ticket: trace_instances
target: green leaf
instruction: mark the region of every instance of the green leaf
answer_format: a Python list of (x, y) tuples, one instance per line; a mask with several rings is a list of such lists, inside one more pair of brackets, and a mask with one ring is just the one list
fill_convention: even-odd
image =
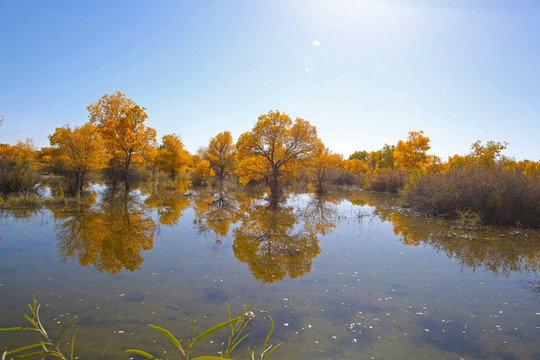
[(0, 331), (5, 331), (22, 330), (31, 330), (35, 331), (36, 330), (35, 328), (21, 327), (15, 327), (11, 328), (0, 328)]
[(266, 338), (264, 343), (263, 348), (264, 349), (266, 350), (268, 341), (270, 338), (274, 330), (275, 324), (274, 326), (274, 322), (271, 316), (269, 314), (269, 318), (271, 322), (271, 328)]
[(167, 337), (176, 348), (182, 351), (183, 351), (183, 349), (179, 341), (167, 330), (160, 327), (149, 324), (148, 326), (152, 329), (161, 333)]
[(49, 354), (53, 356), (61, 359), (65, 359), (60, 353), (53, 351), (40, 351), (38, 352), (30, 353), (17, 356), (16, 358), (26, 358), (32, 356), (47, 354)]
[(56, 347), (58, 347), (62, 336), (65, 331), (70, 324), (78, 317), (76, 316), (75, 316), (64, 326), (59, 335), (57, 340)]
[(70, 356), (71, 360), (73, 360), (74, 349), (75, 339), (77, 332), (79, 328), (80, 327), (77, 327), (74, 332), (72, 339), (71, 350)]
[(234, 344), (230, 350), (228, 350), (228, 354), (232, 353), (232, 352), (238, 344), (239, 344), (246, 338), (251, 334), (249, 333), (246, 334), (246, 335), (241, 338), (241, 339), (237, 341), (235, 339), (235, 343)]
[(224, 358), (212, 356), (204, 356), (195, 358), (191, 359), (193, 360), (233, 360), (229, 358)]
[(126, 352), (140, 355), (146, 357), (147, 359), (154, 360), (159, 360), (159, 359), (143, 351), (139, 350), (129, 349), (130, 350), (126, 350)]
[(276, 345), (268, 354), (265, 359), (268, 359), (275, 350), (283, 344), (281, 343), (280, 343)]
[(201, 340), (221, 329), (233, 323), (239, 319), (241, 317), (236, 317), (238, 318), (235, 318), (215, 326), (205, 331), (196, 337), (193, 341), (194, 342), (200, 341)]
[(33, 348), (39, 347), (43, 345), (47, 345), (47, 343), (41, 342), (36, 344), (30, 345), (16, 349), (17, 350), (6, 351), (6, 355)]
[(48, 335), (46, 331), (41, 323), (39, 316), (39, 314), (40, 304), (36, 307), (35, 316), (39, 325), (40, 330), (42, 331), (45, 336), (49, 336)]

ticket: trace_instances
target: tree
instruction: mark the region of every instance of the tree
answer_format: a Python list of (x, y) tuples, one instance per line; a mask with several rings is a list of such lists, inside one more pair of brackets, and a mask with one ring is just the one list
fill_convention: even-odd
[(53, 148), (52, 154), (52, 159), (60, 163), (73, 177), (73, 190), (78, 196), (82, 190), (86, 175), (89, 170), (96, 170), (105, 167), (110, 157), (104, 149), (104, 142), (97, 130), (96, 126), (90, 123), (87, 123), (82, 126), (72, 129), (68, 126), (57, 128), (53, 134), (48, 136), (50, 143)]
[(155, 158), (155, 162), (158, 168), (163, 171), (171, 173), (171, 179), (175, 180), (176, 175), (185, 172), (187, 166), (191, 164), (191, 157), (188, 151), (183, 148), (183, 144), (179, 136), (175, 134), (163, 136), (162, 143), (158, 149), (157, 154)]
[(245, 184), (252, 180), (265, 182), (270, 188), (272, 197), (274, 200), (279, 196), (281, 183), (285, 180), (293, 177), (296, 167), (303, 161), (310, 158), (317, 149), (318, 141), (316, 130), (308, 121), (298, 118), (293, 123), (289, 116), (278, 111), (271, 111), (267, 114), (260, 116), (252, 131), (242, 134), (239, 139), (237, 145), (238, 174), (241, 182)]
[(216, 135), (215, 137), (211, 139), (208, 147), (202, 150), (202, 158), (208, 161), (212, 170), (214, 171), (216, 178), (220, 185), (222, 185), (225, 178), (235, 169), (236, 163), (235, 155), (236, 149), (232, 141), (232, 137), (230, 132), (226, 131)]
[(208, 184), (208, 179), (216, 174), (214, 172), (210, 166), (210, 163), (206, 160), (200, 160), (195, 163), (192, 171), (193, 175), (192, 179), (194, 185), (200, 186), (204, 186)]
[(25, 141), (19, 140), (16, 145), (2, 144), (0, 147), (0, 192), (5, 194), (12, 193), (28, 193), (35, 192), (39, 184), (39, 180), (35, 170), (37, 170), (37, 163), (36, 161), (37, 153), (31, 138)]
[(476, 161), (484, 165), (493, 165), (500, 160), (504, 160), (504, 156), (501, 156), (501, 152), (507, 148), (508, 144), (507, 142), (500, 142), (488, 141), (485, 146), (481, 144), (480, 139), (471, 145), (471, 151), (470, 156)]
[(430, 142), (429, 137), (423, 136), (423, 131), (416, 132), (412, 130), (409, 134), (407, 141), (399, 141), (393, 153), (395, 160), (395, 166), (400, 167), (409, 172), (420, 170), (426, 165), (429, 159), (427, 152), (430, 148), (429, 142)]
[(318, 149), (315, 151), (314, 156), (310, 159), (308, 169), (308, 175), (312, 182), (315, 184), (317, 193), (321, 194), (325, 192), (325, 183), (327, 182), (330, 175), (335, 169), (339, 168), (342, 162), (342, 156), (333, 153), (320, 142)]
[(98, 126), (98, 128), (105, 142), (106, 151), (111, 155), (110, 168), (114, 171), (118, 171), (127, 188), (129, 188), (129, 172), (131, 167), (149, 160), (149, 158), (154, 152), (156, 140), (156, 131), (152, 128), (145, 126), (144, 122), (148, 117), (144, 108), (136, 104), (122, 93), (118, 91), (111, 95), (106, 94), (98, 101), (89, 105), (88, 108), (90, 121)]

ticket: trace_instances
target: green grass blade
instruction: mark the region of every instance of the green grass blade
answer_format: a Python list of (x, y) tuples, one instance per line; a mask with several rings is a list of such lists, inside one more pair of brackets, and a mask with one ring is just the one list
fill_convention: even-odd
[(34, 326), (35, 326), (36, 329), (34, 330), (38, 330), (38, 327), (35, 321), (27, 315), (24, 315), (25, 318)]
[(211, 356), (203, 356), (201, 357), (194, 358), (191, 360), (231, 360), (233, 359), (219, 357)]
[(20, 355), (15, 358), (26, 358), (32, 356), (47, 354), (49, 354), (53, 356), (61, 359), (65, 359), (60, 353), (53, 351), (38, 351), (40, 352), (36, 352)]
[(152, 329), (161, 333), (166, 336), (173, 345), (178, 349), (182, 351), (183, 351), (183, 349), (179, 341), (167, 330), (160, 327), (149, 324), (148, 326)]
[(278, 344), (269, 352), (265, 358), (265, 360), (268, 359), (275, 350), (283, 344), (281, 343)]
[(128, 349), (126, 352), (140, 355), (148, 359), (153, 360), (159, 360), (159, 359), (145, 352), (140, 350)]
[(273, 320), (271, 316), (269, 314), (269, 318), (271, 322), (271, 328), (265, 340), (263, 347), (264, 350), (265, 348), (266, 350), (268, 341), (273, 333), (275, 325)]
[(31, 330), (35, 331), (36, 330), (35, 328), (21, 327), (15, 327), (11, 328), (0, 328), (0, 331), (5, 331), (22, 330)]
[(246, 335), (241, 338), (241, 339), (237, 341), (235, 339), (235, 342), (230, 350), (228, 350), (228, 354), (232, 353), (232, 352), (238, 344), (239, 344), (246, 338), (251, 334), (249, 333), (246, 334)]
[(37, 322), (41, 331), (42, 331), (45, 336), (49, 336), (48, 335), (46, 331), (41, 323), (39, 316), (39, 314), (40, 304), (38, 304), (35, 313), (35, 317), (37, 320)]
[(6, 351), (6, 355), (12, 354), (18, 352), (30, 349), (42, 346), (42, 345), (46, 345), (46, 343), (42, 342), (36, 344), (30, 345), (13, 350), (9, 351)]
[(228, 326), (233, 323), (239, 319), (239, 317), (238, 317), (236, 318), (235, 318), (215, 326), (205, 331), (196, 337), (193, 341), (194, 342), (200, 341), (201, 340), (221, 329), (224, 327)]
[(75, 359), (74, 358), (73, 356), (74, 354), (74, 349), (75, 339), (77, 332), (79, 328), (80, 327), (77, 327), (74, 332), (72, 339), (71, 349), (70, 356), (71, 360)]
[(70, 320), (63, 328), (60, 333), (57, 340), (56, 347), (58, 347), (62, 336), (65, 331), (70, 324), (78, 317), (76, 316)]

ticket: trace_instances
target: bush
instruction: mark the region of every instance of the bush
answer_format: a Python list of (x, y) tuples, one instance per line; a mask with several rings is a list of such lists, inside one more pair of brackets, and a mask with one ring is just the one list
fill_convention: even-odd
[(0, 193), (5, 194), (18, 193), (16, 194), (32, 193), (36, 193), (38, 188), (39, 181), (36, 173), (27, 163), (14, 163), (0, 160)]
[(471, 164), (457, 168), (452, 168), (446, 172), (437, 174), (428, 174), (418, 177), (410, 183), (405, 192), (406, 199), (410, 206), (426, 214), (447, 217), (456, 217), (459, 213), (467, 210), (478, 214), (483, 222), (488, 224), (521, 225), (532, 227), (540, 227), (540, 181), (535, 176), (528, 176), (518, 169), (509, 169), (499, 165), (488, 166), (479, 164)]
[(408, 173), (402, 170), (389, 170), (387, 171), (377, 172), (367, 175), (364, 187), (366, 190), (370, 190), (374, 191), (396, 193), (400, 190), (404, 188), (407, 183), (409, 179)]
[(349, 186), (358, 185), (360, 182), (358, 175), (347, 169), (338, 168), (340, 169), (336, 169), (336, 172), (332, 174), (332, 175), (329, 180), (330, 183), (334, 185), (341, 185), (339, 186), (345, 185)]

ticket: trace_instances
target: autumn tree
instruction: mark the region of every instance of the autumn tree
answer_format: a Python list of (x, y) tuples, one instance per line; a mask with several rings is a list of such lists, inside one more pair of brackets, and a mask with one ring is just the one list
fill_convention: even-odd
[(194, 163), (192, 170), (192, 181), (194, 185), (199, 186), (204, 186), (208, 185), (209, 179), (215, 175), (213, 170), (210, 165), (209, 161), (198, 158)]
[(176, 175), (185, 172), (187, 166), (191, 164), (191, 157), (188, 151), (184, 149), (183, 144), (179, 136), (175, 134), (163, 136), (162, 143), (159, 147), (155, 159), (155, 163), (160, 170), (170, 173), (172, 180), (175, 180)]
[(0, 146), (0, 192), (5, 193), (25, 193), (36, 192), (39, 181), (36, 172), (38, 166), (36, 160), (38, 154), (31, 138), (24, 141), (20, 140), (14, 145), (4, 144)]
[(83, 187), (88, 170), (96, 170), (105, 167), (110, 157), (105, 150), (104, 146), (104, 142), (97, 130), (96, 126), (90, 123), (87, 123), (79, 127), (72, 129), (68, 126), (57, 128), (55, 132), (48, 137), (53, 150), (51, 154), (52, 160), (60, 163), (67, 172), (72, 175), (73, 179), (72, 185), (74, 192), (79, 195)]
[(201, 154), (203, 159), (208, 161), (211, 169), (212, 169), (219, 184), (222, 185), (225, 178), (234, 171), (236, 165), (236, 161), (235, 157), (236, 149), (233, 143), (231, 133), (226, 131), (216, 135), (216, 136), (211, 139), (207, 148), (202, 149)]
[(400, 167), (407, 171), (411, 172), (423, 169), (425, 165), (429, 162), (429, 156), (427, 152), (430, 148), (429, 142), (430, 142), (429, 137), (424, 136), (422, 131), (417, 132), (411, 131), (406, 141), (400, 140), (397, 145), (393, 154), (395, 158), (395, 166)]
[(320, 142), (312, 157), (310, 158), (307, 170), (311, 182), (315, 184), (317, 193), (324, 193), (326, 190), (325, 185), (332, 172), (339, 168), (342, 162), (342, 158), (340, 155), (333, 153)]
[(271, 111), (267, 114), (261, 115), (252, 130), (241, 135), (237, 144), (238, 175), (241, 183), (245, 184), (252, 180), (266, 183), (270, 187), (272, 198), (275, 199), (279, 196), (281, 184), (286, 180), (294, 177), (297, 166), (305, 160), (313, 156), (318, 144), (316, 129), (305, 120), (298, 118), (293, 122), (287, 114), (276, 111)]
[(129, 174), (131, 167), (148, 161), (151, 156), (154, 152), (156, 140), (156, 131), (152, 128), (145, 126), (144, 122), (148, 117), (143, 106), (141, 107), (128, 98), (122, 93), (118, 91), (111, 95), (106, 94), (98, 101), (89, 105), (88, 108), (90, 121), (97, 125), (105, 144), (106, 150), (111, 156), (109, 163), (111, 170), (119, 173), (127, 188), (129, 188)]
[(507, 142), (502, 142), (488, 141), (484, 146), (479, 140), (471, 145), (471, 152), (469, 156), (475, 161), (483, 165), (493, 165), (498, 162), (505, 160), (504, 156), (501, 155), (501, 152), (507, 148), (508, 144)]

